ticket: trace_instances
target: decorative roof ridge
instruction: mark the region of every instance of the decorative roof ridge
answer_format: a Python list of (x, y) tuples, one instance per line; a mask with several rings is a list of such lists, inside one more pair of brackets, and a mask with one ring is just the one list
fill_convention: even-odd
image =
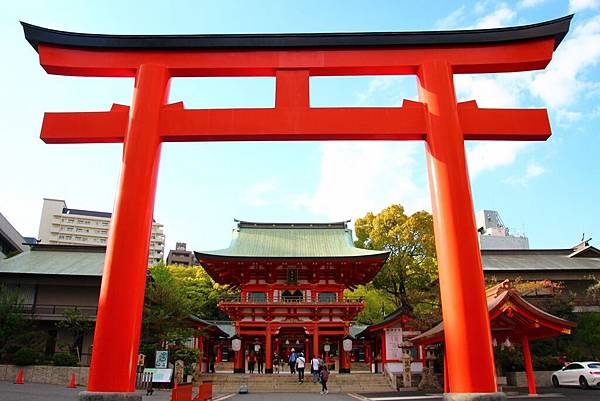
[(234, 219), (234, 221), (238, 223), (238, 228), (246, 228), (269, 229), (341, 229), (348, 229), (347, 224), (350, 220), (336, 222), (324, 223), (281, 223), (259, 222), (253, 222)]
[(464, 46), (505, 43), (534, 40), (554, 36), (556, 49), (567, 33), (573, 14), (552, 20), (521, 26), (485, 29), (433, 31), (391, 32), (353, 32), (307, 33), (241, 34), (132, 35), (97, 34), (61, 31), (33, 25), (20, 21), (27, 40), (37, 52), (39, 44), (67, 47), (99, 49), (126, 49), (147, 50), (196, 49), (210, 50), (241, 49), (247, 50), (293, 48), (375, 48), (401, 46), (406, 47), (441, 46)]

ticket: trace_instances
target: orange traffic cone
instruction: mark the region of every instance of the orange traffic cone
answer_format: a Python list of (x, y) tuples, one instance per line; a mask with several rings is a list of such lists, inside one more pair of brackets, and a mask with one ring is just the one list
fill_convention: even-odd
[(21, 368), (18, 373), (15, 382), (15, 384), (22, 384), (24, 383), (23, 380), (24, 373), (23, 368)]
[(75, 375), (73, 372), (71, 375), (70, 381), (67, 387), (68, 388), (72, 388), (72, 389), (76, 388)]

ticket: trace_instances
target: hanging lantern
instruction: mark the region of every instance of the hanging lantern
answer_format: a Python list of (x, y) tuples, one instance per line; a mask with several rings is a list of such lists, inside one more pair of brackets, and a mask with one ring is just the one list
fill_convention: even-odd
[(352, 351), (352, 339), (348, 336), (346, 337), (345, 337), (342, 343), (343, 347), (344, 352), (348, 352)]
[(510, 342), (509, 338), (506, 338), (505, 342), (502, 344), (507, 348), (508, 348), (512, 347), (512, 343)]
[(255, 344), (254, 347), (255, 352), (259, 352), (261, 347), (261, 345), (259, 344)]
[(241, 350), (242, 340), (237, 336), (232, 339), (232, 350), (236, 352)]
[(498, 343), (496, 339), (497, 338), (493, 338), (493, 339), (492, 343), (493, 347), (497, 347), (498, 345)]
[(330, 352), (331, 346), (330, 348), (330, 344), (324, 344), (323, 348), (325, 352)]

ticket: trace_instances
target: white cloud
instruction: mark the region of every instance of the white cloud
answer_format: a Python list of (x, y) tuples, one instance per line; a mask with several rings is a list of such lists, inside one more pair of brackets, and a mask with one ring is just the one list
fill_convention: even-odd
[(514, 163), (519, 152), (525, 148), (528, 144), (527, 142), (491, 141), (479, 142), (467, 146), (466, 153), (470, 177), (473, 179), (483, 172)]
[(580, 25), (576, 26), (572, 33), (561, 45), (556, 52), (552, 62), (546, 70), (537, 74), (531, 85), (531, 90), (533, 94), (539, 97), (548, 105), (555, 108), (562, 108), (580, 100), (582, 92), (596, 89), (597, 83), (588, 81), (582, 76), (585, 69), (597, 64), (600, 58), (600, 14), (591, 19)]
[(518, 184), (523, 185), (530, 181), (530, 180), (543, 174), (547, 171), (546, 169), (537, 163), (531, 162), (528, 166), (526, 170), (524, 175), (520, 177), (509, 177), (506, 181), (513, 184)]
[(579, 12), (588, 9), (594, 9), (598, 7), (598, 0), (570, 0), (569, 3), (569, 11), (572, 12)]
[(464, 5), (453, 11), (445, 17), (436, 21), (434, 25), (436, 29), (442, 30), (455, 29), (459, 27), (464, 21), (466, 17), (465, 12), (465, 7)]
[(513, 19), (516, 15), (516, 12), (508, 7), (506, 4), (502, 3), (497, 6), (497, 7), (493, 12), (479, 19), (474, 26), (474, 28), (479, 29), (493, 28), (502, 27), (508, 25)]
[(369, 84), (366, 91), (358, 95), (358, 105), (364, 105), (369, 103), (375, 95), (388, 89), (395, 85), (400, 84), (401, 78), (397, 76), (378, 76), (370, 80)]
[(545, 0), (522, 0), (519, 5), (523, 8), (529, 8), (534, 7), (541, 4), (545, 2)]
[(364, 215), (368, 211), (376, 212), (394, 203), (400, 203), (410, 212), (422, 209), (431, 209), (425, 178), (425, 166), (416, 163), (417, 152), (423, 152), (423, 146), (415, 142), (329, 142), (321, 144), (321, 179), (317, 191), (311, 195), (303, 195), (295, 201), (296, 205), (307, 207), (314, 212), (335, 220)]
[(264, 181), (256, 184), (253, 186), (245, 190), (241, 197), (243, 201), (252, 206), (268, 206), (274, 203), (273, 198), (273, 193), (276, 191), (277, 187), (273, 182), (268, 181)]

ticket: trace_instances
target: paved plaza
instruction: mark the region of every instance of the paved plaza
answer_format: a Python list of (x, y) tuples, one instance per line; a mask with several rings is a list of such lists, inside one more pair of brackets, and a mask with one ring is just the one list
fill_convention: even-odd
[[(356, 394), (331, 393), (327, 395), (304, 393), (265, 393), (233, 394), (221, 396), (215, 396), (215, 400), (242, 401), (309, 401), (314, 400), (343, 401), (381, 401), (442, 400), (441, 394), (429, 394), (413, 392), (387, 392), (389, 393)], [(77, 401), (79, 392), (84, 388), (72, 389), (56, 385), (34, 384), (15, 385), (11, 382), (0, 381), (0, 401)], [(534, 400), (545, 401), (553, 401), (559, 399), (581, 401), (597, 401), (600, 397), (600, 389), (581, 390), (576, 388), (563, 388), (557, 389), (545, 388), (539, 390), (540, 394)], [(153, 396), (144, 396), (144, 401), (170, 401), (170, 391), (156, 391)], [(526, 389), (516, 389), (507, 393), (510, 399), (527, 399)]]

